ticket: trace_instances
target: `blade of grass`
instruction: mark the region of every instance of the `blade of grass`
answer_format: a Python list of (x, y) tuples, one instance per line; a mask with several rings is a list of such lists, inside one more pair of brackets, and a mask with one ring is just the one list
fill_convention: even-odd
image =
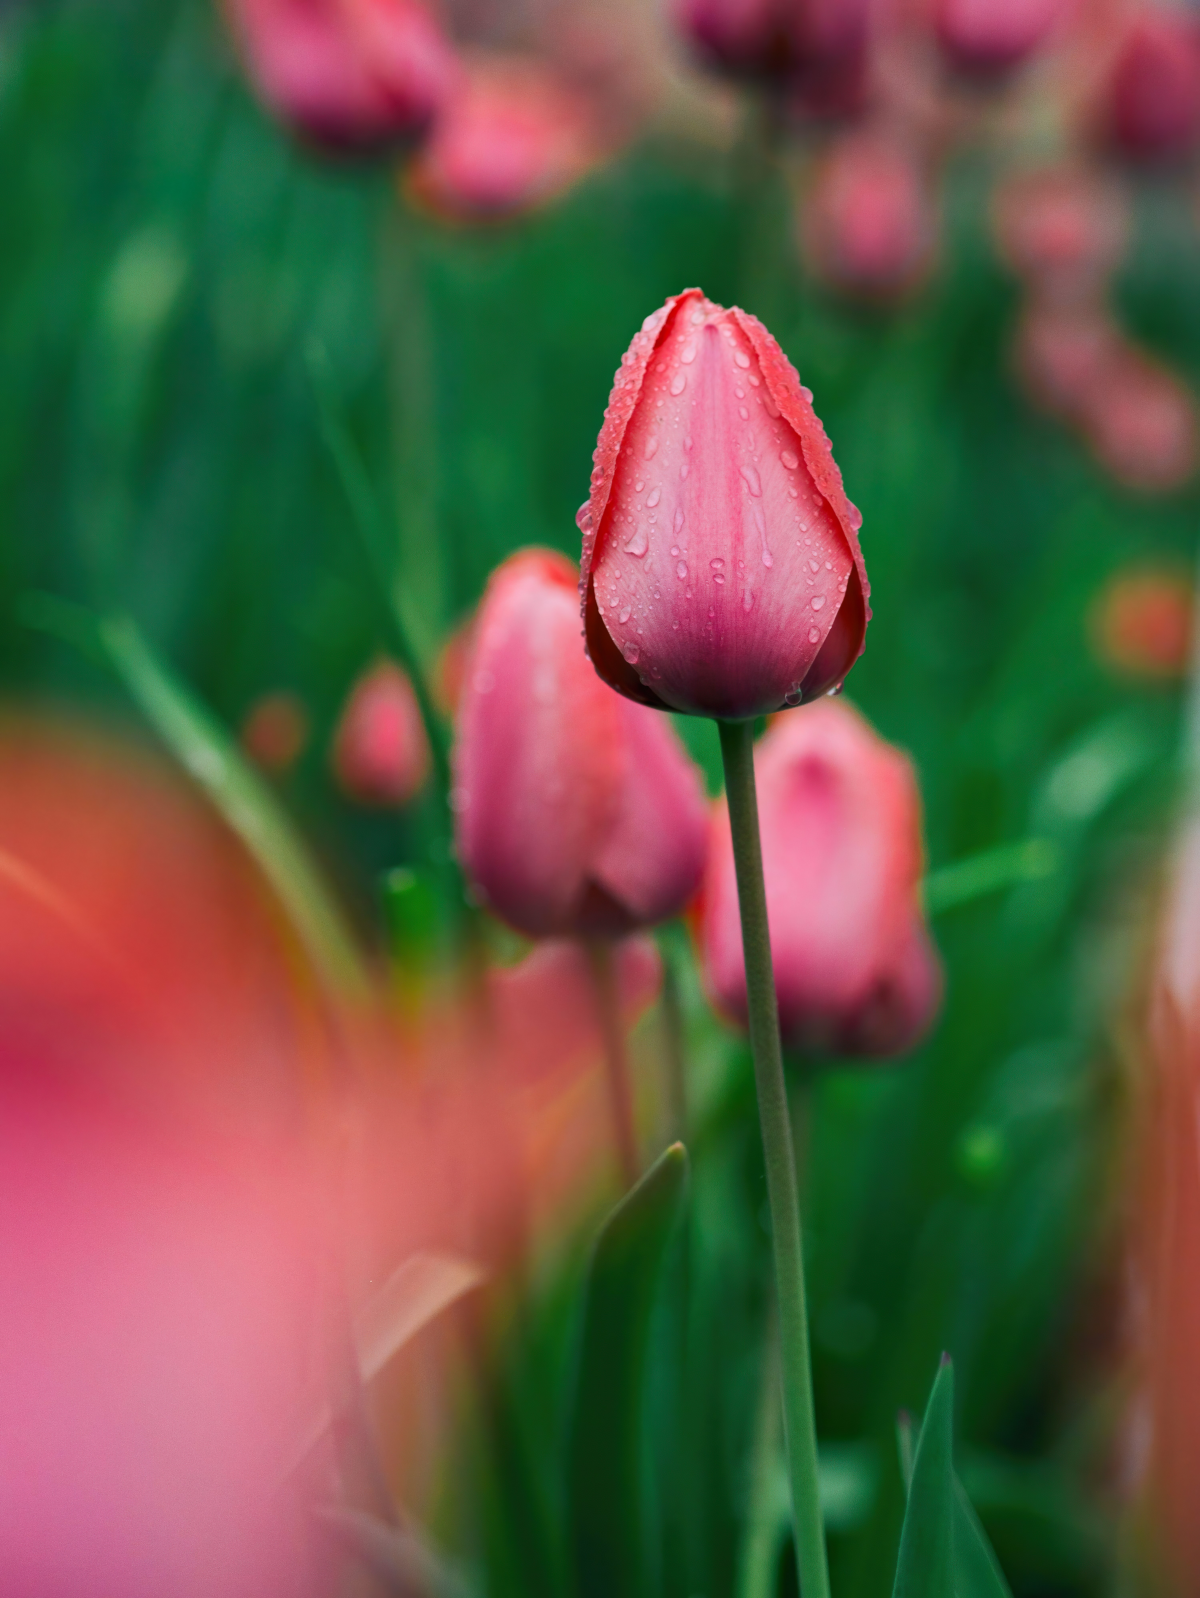
[(355, 940), (283, 808), (243, 757), (230, 736), (157, 657), (131, 618), (117, 615), (99, 619), (96, 633), (106, 658), (158, 735), (206, 794), (249, 851), (268, 880), (318, 975), (331, 989), (353, 999), (368, 992), (369, 979)]

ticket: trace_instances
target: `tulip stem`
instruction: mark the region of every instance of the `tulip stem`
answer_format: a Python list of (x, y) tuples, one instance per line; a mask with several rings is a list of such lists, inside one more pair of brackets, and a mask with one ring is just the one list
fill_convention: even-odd
[(618, 1157), (626, 1187), (632, 1187), (638, 1180), (640, 1169), (627, 1047), (621, 1016), (612, 944), (606, 941), (588, 940), (586, 947), (597, 1005), (597, 1013), (603, 1049), (606, 1078)]
[(829, 1598), (829, 1582), (819, 1494), (817, 1452), (798, 1190), (784, 1073), (768, 923), (754, 772), (752, 723), (718, 723), (731, 827), (744, 949), (750, 1038), (754, 1063), (772, 1228), (777, 1293), (784, 1417), (792, 1498), (794, 1537), (802, 1598)]

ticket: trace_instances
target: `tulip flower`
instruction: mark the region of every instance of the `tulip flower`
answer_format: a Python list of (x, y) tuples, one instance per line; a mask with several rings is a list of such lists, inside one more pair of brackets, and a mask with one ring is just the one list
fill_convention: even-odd
[(1035, 301), (1024, 312), (1017, 328), (1014, 344), (1014, 361), (1018, 378), (1032, 402), (1045, 412), (1069, 422), (1079, 421), (1123, 345), (1122, 334), (1105, 308), (1088, 304), (1077, 306)]
[[(888, 1056), (910, 1049), (929, 1025), (940, 997), (940, 972), (923, 923), (918, 896), (923, 867), (919, 792), (909, 759), (877, 736), (859, 714), (841, 702), (826, 702), (800, 715), (780, 718), (757, 747), (755, 762), (770, 935), (781, 1027), (785, 1041), (793, 1048), (845, 1055)], [(746, 1017), (746, 986), (728, 812), (721, 806), (715, 818), (702, 902), (701, 939), (707, 985), (718, 1007), (741, 1021)]]
[(444, 102), (458, 73), (452, 48), (422, 0), (227, 0), (231, 22), (256, 89), (275, 114), (303, 137), (332, 152), (376, 147), (423, 131)]
[(622, 359), (594, 457), (591, 496), (577, 517), (584, 538), (581, 592), (586, 641), (596, 670), (612, 687), (643, 704), (736, 721), (809, 700), (838, 686), (862, 650), (869, 611), (867, 579), (858, 543), (859, 514), (846, 497), (828, 440), (796, 373), (763, 324), (740, 309), (725, 310), (694, 289), (672, 298), (647, 320)]
[(1188, 14), (1148, 9), (1129, 29), (1117, 52), (1107, 85), (1104, 117), (1109, 138), (1119, 151), (1137, 161), (1169, 160), (1187, 155), (1200, 138), (1200, 36), (1195, 22)]
[(1161, 681), (1177, 680), (1186, 675), (1191, 660), (1195, 602), (1192, 584), (1181, 572), (1149, 567), (1118, 572), (1105, 586), (1092, 609), (1091, 628), (1094, 650), (1104, 665), (1126, 676)]
[(852, 133), (836, 141), (819, 166), (801, 214), (802, 243), (817, 274), (845, 290), (871, 296), (894, 296), (914, 287), (925, 274), (932, 260), (935, 232), (934, 221), (926, 187), (917, 165), (900, 143), (879, 133)]
[(1064, 0), (937, 0), (934, 15), (935, 33), (943, 53), (954, 67), (966, 74), (986, 77), (1009, 71), (1028, 59), (1047, 39), (1064, 11)]
[(447, 102), (428, 140), (415, 156), (404, 177), (405, 190), (420, 206), (448, 220), (477, 221), (509, 217), (548, 203), (571, 187), (596, 163), (601, 153), (594, 119), (586, 102), (537, 61), (498, 57), (476, 62), (470, 67)]
[(1164, 366), (1133, 347), (1122, 346), (1102, 374), (1102, 380), (1088, 393), (1081, 423), (1095, 456), (1119, 482), (1142, 492), (1161, 493), (1177, 489), (1189, 480), (1196, 469), (1199, 431), (1195, 398), (1182, 380)]
[(1096, 171), (1063, 165), (1017, 173), (1002, 183), (993, 203), (994, 234), (1000, 255), (1010, 267), (1042, 300), (1062, 304), (1092, 297), (1117, 267), (1124, 251), (1128, 227), (1127, 211), (1119, 191)]
[(333, 769), (339, 785), (347, 796), (366, 805), (404, 806), (421, 790), (430, 770), (430, 754), (417, 700), (410, 680), (396, 664), (385, 660), (368, 670), (354, 686), (341, 715), (333, 748)]
[(608, 691), (589, 665), (580, 643), (574, 567), (564, 558), (547, 551), (522, 551), (494, 572), (478, 615), (459, 709), (454, 799), (460, 859), (470, 879), (495, 912), (528, 936), (614, 937), (676, 915), (693, 895), (703, 867), (706, 819), (698, 777), (668, 721)]

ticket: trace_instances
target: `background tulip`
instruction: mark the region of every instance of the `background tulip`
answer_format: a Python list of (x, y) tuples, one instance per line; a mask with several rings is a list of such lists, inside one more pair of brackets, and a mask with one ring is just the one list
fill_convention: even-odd
[(230, 17), (252, 77), (264, 101), (282, 119), (310, 141), (334, 150), (370, 147), (422, 131), (445, 100), (457, 72), (453, 50), (429, 10), (418, 0), (228, 0)]
[(1043, 44), (1065, 9), (1063, 0), (938, 0), (934, 15), (935, 34), (945, 55), (956, 68), (967, 74), (989, 75), (1013, 69)]
[(458, 719), (455, 802), (459, 855), (467, 874), (497, 914), (528, 935), (615, 936), (677, 914), (693, 894), (703, 866), (705, 813), (698, 777), (668, 722), (610, 692), (591, 669), (580, 642), (575, 569), (562, 556), (530, 550), (513, 556), (494, 574), (476, 621)]
[(1104, 665), (1123, 675), (1167, 681), (1185, 676), (1191, 658), (1194, 623), (1194, 594), (1192, 584), (1180, 571), (1145, 566), (1117, 572), (1097, 597), (1091, 613), (1091, 633), (1096, 654)]
[[(826, 702), (799, 715), (780, 718), (757, 748), (755, 762), (768, 913), (780, 1022), (784, 1038), (793, 1047), (840, 1054), (889, 1055), (909, 1049), (929, 1027), (940, 998), (941, 978), (917, 900), (923, 866), (919, 792), (909, 760), (877, 736), (857, 712), (840, 702)], [(716, 1002), (731, 1015), (746, 1018), (746, 987), (728, 814), (722, 805), (715, 815), (702, 903), (701, 940), (707, 983)]]
[(1191, 15), (1150, 8), (1135, 20), (1117, 50), (1107, 87), (1106, 121), (1109, 138), (1121, 152), (1136, 160), (1167, 160), (1185, 155), (1200, 139), (1200, 34)]
[(354, 686), (341, 715), (333, 748), (333, 768), (340, 787), (347, 796), (366, 804), (402, 806), (413, 798), (428, 777), (430, 762), (428, 743), (412, 684), (402, 670), (391, 661), (382, 661), (362, 676)]
[(846, 498), (828, 440), (796, 373), (760, 321), (737, 309), (725, 310), (694, 289), (672, 298), (646, 322), (622, 359), (594, 457), (591, 498), (578, 514), (583, 537), (583, 612), (588, 646), (598, 673), (621, 693), (650, 705), (728, 719), (746, 718), (815, 697), (841, 682), (864, 646), (868, 588), (857, 533), (862, 518)]
[(549, 202), (576, 182), (599, 157), (597, 129), (587, 101), (536, 60), (498, 57), (475, 62), (462, 78), (433, 131), (407, 171), (406, 184), (413, 197), (426, 208), (449, 219), (466, 220), (506, 217)]
[(704, 59), (723, 71), (740, 76), (783, 79), (808, 79), (836, 72), (861, 53), (866, 31), (867, 8), (862, 0), (676, 0), (675, 23)]
[(279, 774), (285, 773), (292, 768), (303, 752), (309, 736), (309, 717), (303, 702), (297, 695), (286, 691), (276, 691), (262, 696), (251, 706), (242, 725), (240, 736), (242, 746), (255, 762), (267, 771)]
[(931, 262), (935, 235), (934, 220), (922, 173), (902, 142), (882, 131), (849, 134), (837, 140), (819, 166), (802, 212), (801, 231), (808, 256), (818, 274), (844, 289), (866, 295), (892, 295), (917, 285)]

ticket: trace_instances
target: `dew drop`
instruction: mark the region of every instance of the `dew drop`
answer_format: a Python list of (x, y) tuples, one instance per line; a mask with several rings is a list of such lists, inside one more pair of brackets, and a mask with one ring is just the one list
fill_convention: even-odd
[(744, 351), (738, 350), (735, 354), (734, 358), (737, 366), (744, 370), (749, 368), (751, 364), (750, 358)]
[(656, 453), (659, 446), (659, 440), (657, 436), (651, 436), (645, 447), (644, 454), (644, 458), (647, 462), (652, 459)]
[(648, 536), (645, 528), (637, 527), (624, 546), (625, 552), (636, 558), (644, 557), (648, 549)]
[(817, 573), (820, 569), (820, 563), (814, 559), (810, 559), (808, 564), (809, 564), (810, 569), (813, 573)]
[(685, 481), (689, 473), (689, 464), (686, 460), (681, 464), (680, 471), (680, 479)]
[(748, 420), (749, 413), (747, 408), (744, 405), (739, 407), (739, 415), (742, 420)]
[(640, 650), (638, 645), (630, 641), (623, 646), (622, 653), (626, 662), (632, 665), (636, 664), (640, 655)]
[(670, 392), (674, 397), (682, 394), (686, 386), (687, 380), (686, 374), (682, 372), (677, 372), (670, 385)]
[(781, 413), (769, 391), (764, 391), (762, 398), (762, 404), (768, 415), (773, 419), (778, 419)]
[(699, 327), (703, 325), (704, 321), (704, 311), (697, 309), (693, 311), (690, 319), (693, 326)]
[(756, 388), (760, 386), (760, 378), (755, 374), (751, 373), (748, 378), (749, 383)]
[(748, 613), (752, 609), (753, 599), (751, 591), (747, 588), (743, 593), (742, 602), (743, 610)]
[(644, 480), (637, 480), (635, 483), (635, 492), (640, 493), (644, 490)]
[(719, 572), (714, 573), (714, 582), (719, 585), (723, 585), (726, 579), (723, 573)]
[(781, 452), (780, 458), (784, 466), (789, 470), (795, 470), (799, 464), (798, 456), (792, 450), (786, 449)]
[(673, 526), (673, 530), (677, 537), (683, 526), (685, 519), (685, 515), (682, 507), (677, 507), (674, 517)]
[(647, 499), (646, 503), (648, 508), (652, 509), (659, 504), (661, 497), (661, 488), (656, 486), (651, 492)]
[(784, 704), (790, 707), (794, 707), (800, 704), (803, 696), (802, 688), (798, 687), (793, 687), (784, 695)]
[(683, 561), (679, 561), (676, 568), (678, 579), (684, 579), (687, 575), (687, 566)]
[(719, 557), (714, 557), (710, 562), (710, 567), (715, 571), (722, 571), (725, 563), (723, 558)]
[(764, 547), (762, 554), (762, 564), (767, 568), (773, 567), (773, 558), (769, 549)]
[(814, 611), (820, 611), (824, 606), (826, 601), (824, 596), (819, 595), (812, 597), (811, 606)]
[(628, 622), (631, 612), (631, 607), (627, 605), (619, 612), (619, 623), (623, 625)]
[(740, 474), (745, 482), (751, 495), (755, 497), (761, 497), (761, 483), (757, 469), (752, 465), (744, 465), (740, 467)]
[(809, 630), (808, 637), (809, 642), (815, 644), (820, 641), (821, 635), (818, 628), (814, 627)]
[(689, 341), (682, 350), (680, 355), (680, 359), (683, 364), (688, 365), (692, 364), (696, 357), (697, 349), (694, 341)]
[(591, 531), (594, 524), (594, 516), (590, 509), (585, 505), (578, 514), (577, 519), (577, 524), (581, 531), (586, 534)]
[(671, 557), (676, 557), (680, 554), (679, 545), (673, 545), (670, 550)]

